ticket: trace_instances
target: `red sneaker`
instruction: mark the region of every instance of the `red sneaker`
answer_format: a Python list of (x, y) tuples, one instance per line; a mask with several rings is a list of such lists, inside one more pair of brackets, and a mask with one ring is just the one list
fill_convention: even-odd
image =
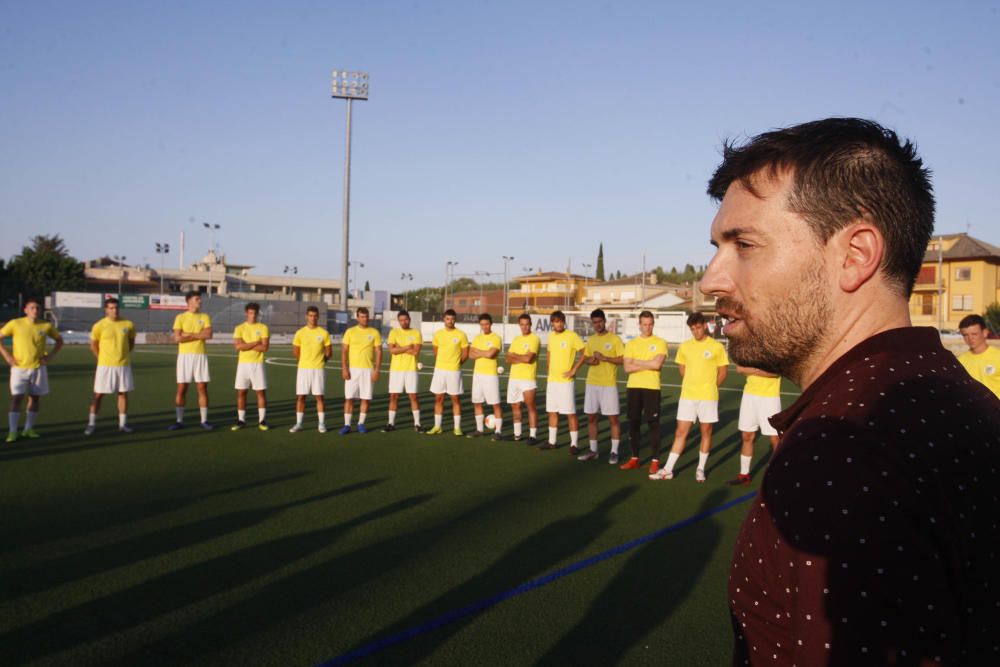
[(657, 473), (659, 469), (659, 462), (657, 459), (653, 459), (650, 464), (649, 470), (649, 474), (652, 475)]
[(748, 474), (739, 474), (734, 480), (730, 480), (727, 484), (733, 486), (740, 486), (738, 485), (749, 486), (751, 483), (751, 476)]
[(640, 465), (638, 457), (631, 457), (626, 463), (619, 466), (621, 470), (629, 470), (636, 469), (640, 467)]

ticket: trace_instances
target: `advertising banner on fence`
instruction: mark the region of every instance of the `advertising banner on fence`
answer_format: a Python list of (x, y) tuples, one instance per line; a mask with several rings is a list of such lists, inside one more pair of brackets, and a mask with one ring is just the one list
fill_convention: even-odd
[(184, 310), (187, 308), (185, 297), (181, 295), (150, 295), (148, 298), (148, 308), (152, 310)]
[(54, 307), (65, 308), (101, 308), (103, 304), (103, 296), (99, 293), (61, 292), (54, 292)]
[(149, 308), (149, 297), (146, 295), (122, 295), (120, 296), (114, 293), (105, 293), (104, 298), (118, 298), (121, 308), (126, 309), (145, 309)]

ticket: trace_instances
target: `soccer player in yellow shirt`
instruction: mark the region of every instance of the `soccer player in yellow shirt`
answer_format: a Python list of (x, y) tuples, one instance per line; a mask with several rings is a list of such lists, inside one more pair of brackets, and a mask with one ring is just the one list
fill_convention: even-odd
[(259, 321), (260, 306), (256, 303), (248, 303), (245, 307), (246, 321), (237, 326), (233, 333), (234, 347), (239, 353), (235, 384), (237, 395), (237, 420), (231, 430), (235, 431), (244, 427), (246, 423), (247, 394), (251, 388), (255, 391), (258, 414), (258, 426), (260, 430), (267, 431), (266, 414), (266, 390), (267, 386), (264, 355), (269, 349), (270, 334), (268, 325)]
[(200, 413), (200, 422), (203, 429), (211, 431), (213, 427), (208, 421), (208, 384), (210, 377), (206, 351), (205, 341), (212, 339), (213, 333), (210, 316), (200, 311), (202, 301), (199, 292), (191, 291), (186, 294), (187, 312), (180, 314), (175, 318), (172, 337), (174, 342), (178, 344), (178, 353), (176, 369), (177, 391), (175, 398), (176, 420), (167, 430), (177, 430), (184, 427), (183, 421), (188, 384), (194, 382), (197, 388)]
[(469, 357), (475, 360), (471, 397), (475, 415), (476, 431), (468, 437), (481, 437), (485, 435), (485, 418), (483, 404), (489, 404), (492, 408), (494, 419), (494, 430), (492, 441), (500, 441), (502, 437), (502, 408), (500, 402), (498, 367), (497, 359), (503, 346), (501, 337), (492, 331), (492, 316), (488, 313), (484, 313), (479, 316), (481, 333), (474, 338), (469, 349)]
[(293, 354), (297, 360), (296, 391), (296, 424), (288, 430), (293, 433), (302, 431), (307, 395), (312, 394), (316, 402), (319, 433), (326, 433), (325, 418), (325, 363), (332, 355), (332, 340), (327, 330), (319, 325), (319, 309), (315, 306), (309, 306), (306, 312), (307, 324), (297, 331), (293, 339)]
[(584, 411), (588, 418), (589, 451), (579, 455), (577, 460), (584, 461), (599, 459), (598, 438), (598, 418), (601, 413), (608, 418), (611, 434), (611, 449), (609, 464), (618, 464), (620, 437), (620, 403), (617, 384), (617, 369), (623, 362), (623, 354), (625, 347), (619, 336), (608, 331), (606, 327), (606, 316), (603, 310), (597, 308), (589, 315), (595, 333), (587, 339), (584, 353), (577, 362), (574, 371), (584, 364), (588, 365), (588, 369), (585, 388)]
[(959, 361), (972, 377), (983, 384), (1000, 399), (1000, 349), (990, 346), (987, 341), (987, 329), (985, 319), (979, 315), (970, 315), (962, 319), (959, 324), (959, 329), (964, 341), (970, 349), (958, 357)]
[(699, 461), (695, 476), (697, 483), (705, 482), (707, 461), (710, 451), (713, 426), (718, 420), (719, 388), (726, 378), (728, 371), (728, 356), (724, 347), (708, 334), (707, 321), (702, 313), (694, 312), (686, 320), (693, 337), (680, 345), (675, 358), (682, 378), (682, 386), (677, 415), (677, 424), (673, 445), (665, 465), (654, 477), (659, 480), (673, 480), (673, 468), (684, 449), (688, 434), (695, 421), (700, 422), (701, 438), (699, 452)]
[(368, 326), (370, 314), (366, 307), (359, 307), (356, 312), (357, 325), (346, 330), (342, 341), (341, 354), (342, 376), (345, 382), (344, 425), (339, 432), (340, 436), (351, 433), (354, 400), (360, 399), (360, 411), (357, 431), (361, 434), (367, 433), (365, 422), (370, 401), (373, 395), (373, 385), (378, 381), (382, 359), (382, 338), (379, 330)]
[(451, 397), (453, 416), (454, 436), (464, 435), (461, 429), (461, 412), (460, 397), (463, 392), (461, 366), (469, 357), (469, 342), (465, 333), (455, 327), (457, 313), (452, 309), (447, 309), (443, 315), (444, 327), (436, 332), (433, 338), (433, 349), (436, 360), (430, 388), (435, 397), (434, 416), (434, 427), (427, 432), (428, 436), (442, 433), (444, 397), (446, 393)]
[(529, 313), (522, 313), (517, 320), (521, 334), (513, 339), (506, 353), (506, 358), (510, 366), (506, 399), (512, 408), (514, 441), (522, 440), (522, 403), (526, 406), (528, 413), (529, 433), (528, 446), (538, 445), (537, 432), (538, 418), (536, 404), (537, 378), (537, 360), (541, 345), (540, 337), (532, 331), (532, 321)]
[(625, 372), (629, 375), (626, 387), (629, 434), (632, 455), (628, 462), (619, 467), (623, 470), (639, 468), (640, 430), (643, 421), (647, 422), (652, 455), (649, 470), (650, 474), (656, 474), (659, 468), (659, 455), (661, 444), (660, 408), (661, 404), (661, 369), (668, 353), (667, 342), (653, 333), (655, 321), (651, 311), (645, 310), (640, 313), (639, 319), (640, 335), (628, 342), (623, 355)]
[(777, 446), (779, 438), (777, 431), (769, 422), (769, 418), (781, 411), (780, 388), (780, 377), (775, 374), (754, 368), (737, 365), (736, 371), (747, 377), (741, 401), (738, 424), (742, 440), (740, 459), (740, 473), (735, 479), (729, 482), (730, 485), (749, 485), (751, 481), (750, 470), (757, 430), (769, 438), (772, 450)]
[(388, 340), (388, 348), (391, 355), (389, 378), (389, 395), (388, 422), (383, 431), (389, 432), (394, 431), (399, 395), (405, 391), (409, 398), (413, 417), (414, 431), (422, 432), (418, 394), (418, 360), (422, 345), (422, 333), (417, 329), (411, 328), (411, 317), (408, 311), (400, 310), (396, 318), (400, 326), (389, 333)]
[(548, 415), (548, 442), (539, 446), (540, 450), (556, 449), (559, 418), (560, 414), (566, 415), (571, 439), (570, 454), (574, 456), (578, 453), (578, 420), (575, 409), (575, 373), (577, 356), (585, 347), (584, 341), (574, 332), (566, 329), (566, 318), (563, 312), (558, 310), (549, 315), (553, 331), (549, 333), (547, 342), (548, 372), (546, 391), (546, 411)]
[[(15, 442), (18, 438), (18, 426), (22, 397), (28, 395), (25, 427), (21, 435), (30, 438), (40, 437), (34, 428), (40, 406), (40, 397), (48, 393), (47, 366), (63, 346), (63, 339), (52, 324), (41, 319), (41, 302), (33, 297), (24, 302), (24, 317), (8, 321), (0, 330), (0, 354), (11, 368), (10, 385), (11, 399), (9, 409), (9, 432), (5, 442)], [(8, 351), (1, 341), (8, 336), (12, 337), (12, 350)], [(55, 345), (50, 352), (46, 350), (46, 338), (54, 339)]]
[(133, 322), (119, 318), (119, 301), (115, 298), (107, 298), (104, 303), (105, 317), (93, 325), (90, 336), (90, 349), (97, 360), (94, 385), (94, 396), (90, 406), (88, 424), (84, 431), (84, 435), (92, 435), (96, 430), (96, 421), (103, 395), (117, 393), (118, 401), (119, 432), (129, 433), (133, 430), (127, 426), (128, 392), (134, 389), (133, 375), (130, 364), (130, 352), (134, 347), (136, 334)]

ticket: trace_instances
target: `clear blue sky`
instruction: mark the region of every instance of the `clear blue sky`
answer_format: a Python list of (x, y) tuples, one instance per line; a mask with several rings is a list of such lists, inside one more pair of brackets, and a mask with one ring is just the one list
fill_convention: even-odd
[(0, 256), (10, 258), (35, 233), (59, 233), (82, 260), (110, 253), (157, 265), (154, 241), (168, 241), (176, 251), (180, 231), (188, 231), (188, 260), (210, 245), (201, 221), (223, 225), (217, 242), (230, 259), (275, 274), (289, 263), (310, 276), (339, 277), (345, 104), (328, 96), (331, 68), (369, 70), (372, 100), (355, 105), (351, 255), (367, 265), (359, 275), (378, 288), (399, 289), (401, 271), (414, 273), (414, 286), (442, 283), (446, 260), (459, 260), (459, 273), (502, 270), (501, 254), (515, 255), (514, 274), (524, 267), (582, 271), (604, 241), (607, 269), (638, 270), (645, 249), (649, 267), (708, 263), (707, 229), (716, 207), (703, 192), (725, 139), (833, 114), (870, 117), (914, 139), (935, 175), (939, 232), (965, 231), (1000, 244), (995, 194), (1000, 172), (1000, 3), (847, 2), (843, 3), (489, 2), (33, 2), (0, 0)]

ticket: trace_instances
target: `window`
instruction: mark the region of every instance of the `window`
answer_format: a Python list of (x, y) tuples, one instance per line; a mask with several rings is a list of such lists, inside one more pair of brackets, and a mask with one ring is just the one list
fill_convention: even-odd
[(957, 311), (972, 311), (973, 302), (973, 295), (954, 295), (952, 298), (952, 310)]
[(925, 316), (934, 314), (934, 294), (921, 294), (921, 307), (920, 314)]
[(925, 266), (920, 269), (916, 282), (919, 285), (932, 285), (936, 283), (936, 267), (932, 266)]
[(955, 269), (955, 281), (966, 281), (971, 280), (971, 267), (960, 267)]

